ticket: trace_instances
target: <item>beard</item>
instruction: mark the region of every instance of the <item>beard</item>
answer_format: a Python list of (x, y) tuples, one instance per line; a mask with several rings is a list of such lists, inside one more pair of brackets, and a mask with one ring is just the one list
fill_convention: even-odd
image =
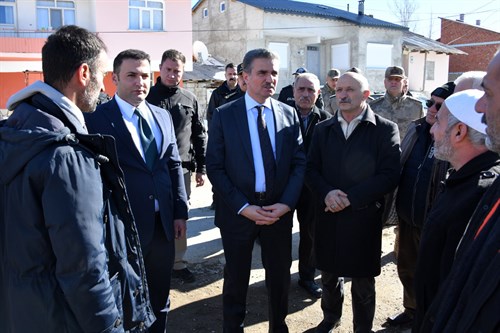
[(488, 135), (486, 138), (485, 144), (488, 149), (494, 152), (499, 153), (500, 153), (500, 142), (494, 139), (496, 137)]
[(450, 140), (448, 135), (445, 135), (445, 138), (440, 142), (435, 141), (434, 146), (434, 155), (437, 159), (450, 162), (451, 158), (453, 154), (453, 149), (452, 149)]
[(94, 112), (96, 108), (98, 102), (100, 91), (100, 86), (98, 82), (96, 77), (92, 75), (88, 86), (86, 87), (84, 92), (78, 97), (78, 101), (77, 105), (82, 112), (89, 113)]

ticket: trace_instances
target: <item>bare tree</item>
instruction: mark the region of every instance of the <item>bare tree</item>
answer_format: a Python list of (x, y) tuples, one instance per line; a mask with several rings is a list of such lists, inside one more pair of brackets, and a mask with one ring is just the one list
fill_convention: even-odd
[(417, 1), (411, 0), (392, 0), (388, 5), (391, 10), (395, 16), (399, 18), (400, 24), (404, 26), (409, 28), (414, 31), (416, 30), (416, 20), (411, 19), (413, 15), (418, 7)]

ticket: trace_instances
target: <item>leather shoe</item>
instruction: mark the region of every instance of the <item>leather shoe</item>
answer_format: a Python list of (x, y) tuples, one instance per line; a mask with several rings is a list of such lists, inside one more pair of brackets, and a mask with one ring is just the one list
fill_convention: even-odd
[(172, 270), (172, 277), (178, 279), (182, 280), (185, 283), (191, 283), (195, 281), (195, 277), (193, 273), (186, 267), (186, 268), (178, 270)]
[(322, 296), (322, 288), (314, 281), (305, 280), (301, 280), (299, 279), (298, 281), (298, 285), (304, 289), (310, 294), (314, 297), (319, 298), (323, 297)]
[(389, 326), (403, 326), (411, 324), (413, 322), (414, 316), (411, 312), (407, 311), (392, 316), (388, 318), (387, 317), (386, 324)]
[(339, 326), (340, 326), (340, 321), (335, 322), (331, 322), (323, 320), (316, 328), (315, 331), (315, 333), (328, 333)]

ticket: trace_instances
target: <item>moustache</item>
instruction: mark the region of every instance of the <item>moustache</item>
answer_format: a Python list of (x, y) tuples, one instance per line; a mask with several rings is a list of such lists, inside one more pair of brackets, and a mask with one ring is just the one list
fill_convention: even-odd
[(230, 78), (229, 81), (236, 81), (236, 78)]
[(351, 103), (351, 99), (347, 98), (343, 98), (345, 99), (341, 99), (340, 98), (339, 103)]

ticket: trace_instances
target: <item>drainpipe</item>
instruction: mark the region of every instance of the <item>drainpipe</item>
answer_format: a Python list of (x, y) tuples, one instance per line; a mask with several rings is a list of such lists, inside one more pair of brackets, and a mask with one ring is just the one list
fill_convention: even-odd
[(424, 54), (424, 69), (423, 80), (422, 91), (425, 91), (426, 83), (426, 78), (427, 62), (427, 58), (428, 52), (424, 52), (425, 56)]

